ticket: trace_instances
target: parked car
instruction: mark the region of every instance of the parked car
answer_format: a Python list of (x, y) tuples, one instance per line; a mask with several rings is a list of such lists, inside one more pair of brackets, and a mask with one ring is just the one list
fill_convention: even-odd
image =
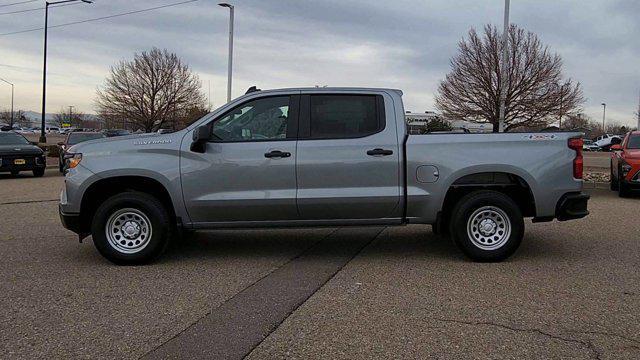
[(64, 141), (57, 144), (60, 146), (59, 157), (59, 171), (63, 174), (65, 169), (67, 158), (66, 160), (67, 153), (70, 147), (77, 144), (81, 143), (85, 141), (94, 140), (98, 139), (105, 138), (105, 135), (101, 133), (87, 132), (71, 132), (66, 136)]
[(600, 151), (600, 147), (593, 142), (593, 140), (587, 139), (583, 139), (583, 150), (586, 151)]
[(46, 160), (45, 155), (42, 149), (30, 142), (22, 135), (12, 131), (8, 131), (0, 133), (0, 172), (9, 172), (13, 175), (17, 175), (23, 171), (31, 171), (35, 177), (40, 177), (44, 175), (46, 164)]
[(622, 140), (620, 136), (616, 135), (609, 134), (605, 134), (598, 137), (593, 140), (596, 145), (603, 151), (609, 151), (612, 144), (612, 139)]
[(160, 254), (177, 231), (226, 228), (431, 224), (435, 232), (449, 233), (467, 256), (476, 261), (500, 261), (515, 252), (523, 238), (525, 216), (537, 222), (576, 219), (586, 216), (589, 196), (581, 192), (583, 167), (581, 134), (568, 132), (477, 134), (407, 135), (401, 90), (387, 89), (339, 88), (301, 88), (250, 92), (196, 121), (183, 130), (168, 134), (147, 134), (82, 143), (67, 150), (70, 162), (59, 207), (62, 224), (83, 238), (91, 234), (99, 252), (115, 264), (146, 263)]
[(114, 137), (130, 135), (131, 134), (130, 131), (122, 129), (106, 129), (108, 130), (103, 130), (103, 134), (107, 137)]
[(618, 191), (620, 197), (626, 197), (630, 195), (631, 191), (640, 189), (640, 131), (632, 131), (627, 134), (621, 142), (616, 141), (611, 147), (612, 152), (611, 157), (611, 190)]

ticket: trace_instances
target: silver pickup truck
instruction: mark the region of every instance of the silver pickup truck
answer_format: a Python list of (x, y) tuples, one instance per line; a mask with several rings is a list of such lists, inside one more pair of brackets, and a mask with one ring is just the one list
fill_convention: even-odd
[(68, 149), (65, 182), (59, 207), (62, 224), (83, 238), (91, 234), (98, 252), (116, 264), (146, 263), (162, 253), (171, 239), (195, 230), (227, 228), (348, 226), (430, 224), (435, 232), (448, 233), (467, 256), (475, 261), (500, 261), (515, 252), (523, 237), (525, 216), (536, 221), (567, 220), (586, 217), (588, 196), (582, 193), (582, 141), (579, 133), (527, 133), (407, 135), (401, 90), (388, 89), (347, 88), (298, 88), (264, 91), (251, 91), (198, 120), (183, 130), (169, 134), (148, 134), (90, 141)]

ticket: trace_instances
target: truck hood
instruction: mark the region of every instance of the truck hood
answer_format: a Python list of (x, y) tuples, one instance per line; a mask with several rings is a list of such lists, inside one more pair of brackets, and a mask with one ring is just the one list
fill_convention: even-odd
[(0, 156), (3, 155), (42, 155), (43, 151), (39, 147), (32, 145), (23, 144), (21, 145), (0, 145)]

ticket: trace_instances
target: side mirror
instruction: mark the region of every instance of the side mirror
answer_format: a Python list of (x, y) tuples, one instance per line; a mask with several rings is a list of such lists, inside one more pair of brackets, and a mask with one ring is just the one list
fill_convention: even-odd
[(610, 147), (610, 149), (613, 151), (619, 151), (623, 150), (621, 145), (617, 144), (615, 144)]
[(191, 151), (200, 153), (204, 153), (206, 148), (206, 143), (210, 138), (210, 131), (208, 126), (202, 125), (195, 129), (192, 135), (192, 143), (190, 147)]

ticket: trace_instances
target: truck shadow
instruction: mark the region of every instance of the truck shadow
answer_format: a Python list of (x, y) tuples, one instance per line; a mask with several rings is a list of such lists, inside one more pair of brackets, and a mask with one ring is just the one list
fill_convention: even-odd
[[(285, 254), (290, 257), (298, 256), (329, 235), (333, 229), (278, 229), (276, 230), (234, 230), (198, 232), (187, 238), (173, 241), (159, 262), (168, 263), (189, 260), (210, 260), (218, 258), (235, 258), (247, 260), (262, 258), (280, 258)], [(470, 262), (447, 236), (435, 235), (428, 226), (413, 226), (405, 228), (387, 228), (359, 252), (357, 257), (364, 257), (373, 260), (384, 258), (388, 260), (415, 259), (461, 262)], [(546, 239), (539, 239), (533, 234), (527, 234), (517, 252), (505, 262), (526, 261), (541, 258), (561, 260), (572, 254), (571, 249), (562, 241), (553, 241)], [(336, 255), (334, 251), (329, 251), (325, 254), (328, 259)], [(339, 247), (342, 243), (336, 242), (331, 246)]]

